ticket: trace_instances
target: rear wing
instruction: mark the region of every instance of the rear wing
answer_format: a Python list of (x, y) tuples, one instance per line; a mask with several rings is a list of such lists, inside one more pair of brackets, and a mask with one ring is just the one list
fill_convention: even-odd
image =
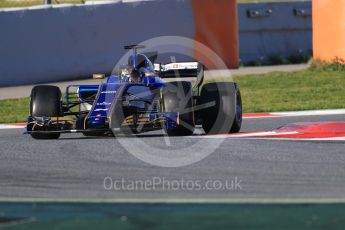
[(199, 88), (203, 82), (204, 78), (204, 69), (203, 65), (199, 62), (178, 62), (174, 63), (171, 63), (163, 65), (164, 64), (154, 64), (154, 68), (161, 78), (197, 78), (195, 84), (193, 88)]
[(198, 71), (199, 68), (200, 70), (201, 63), (195, 62), (182, 62), (178, 63), (171, 63), (163, 65), (164, 64), (154, 64), (155, 71), (159, 73), (162, 78), (174, 78), (193, 77), (197, 77)]

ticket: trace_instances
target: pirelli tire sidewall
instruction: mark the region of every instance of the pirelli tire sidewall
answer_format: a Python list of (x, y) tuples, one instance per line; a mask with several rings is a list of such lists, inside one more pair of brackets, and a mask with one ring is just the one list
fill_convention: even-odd
[[(236, 124), (236, 97), (237, 87), (235, 83), (231, 82), (217, 82), (205, 84), (202, 88), (198, 105), (202, 108), (200, 112), (202, 122), (202, 126), (206, 134), (221, 134), (228, 133), (232, 132), (234, 121)], [(238, 121), (236, 129), (237, 130), (240, 123)]]
[(238, 133), (241, 129), (243, 117), (242, 99), (240, 91), (240, 89), (236, 83), (235, 84), (235, 92), (236, 106), (234, 122), (233, 121), (232, 127), (230, 132), (233, 133)]
[(55, 86), (45, 85), (34, 86), (31, 92), (30, 113), (31, 117), (58, 117), (62, 116), (61, 99), (61, 90), (57, 87)]
[[(61, 92), (59, 88), (55, 86), (45, 85), (35, 86), (32, 90), (31, 94), (30, 109), (30, 116), (34, 118), (37, 117), (62, 117), (61, 95), (62, 96)], [(31, 136), (35, 139), (56, 139), (60, 137), (60, 133), (31, 133)], [(49, 127), (38, 127), (32, 130), (35, 131), (49, 131)]]

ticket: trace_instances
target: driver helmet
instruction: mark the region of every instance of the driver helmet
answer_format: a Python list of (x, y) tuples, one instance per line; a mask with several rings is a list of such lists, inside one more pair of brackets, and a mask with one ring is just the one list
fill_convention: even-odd
[(142, 77), (140, 71), (136, 69), (133, 69), (131, 73), (130, 72), (130, 77), (129, 81), (132, 83), (140, 83), (142, 81)]

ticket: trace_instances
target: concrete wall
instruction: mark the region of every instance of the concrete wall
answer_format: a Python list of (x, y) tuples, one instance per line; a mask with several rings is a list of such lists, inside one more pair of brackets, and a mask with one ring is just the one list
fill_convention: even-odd
[(238, 8), (240, 40), (240, 57), (242, 62), (257, 61), (268, 62), (270, 56), (277, 56), (281, 55), (285, 57), (296, 55), (300, 53), (309, 56), (312, 51), (312, 32), (311, 1), (305, 2), (292, 2), (240, 4)]
[(7, 86), (75, 79), (89, 77), (94, 73), (110, 73), (118, 60), (125, 52), (122, 46), (130, 44), (135, 44), (154, 37), (165, 35), (184, 36), (194, 38), (194, 26), (191, 2), (178, 0), (174, 1), (169, 0), (164, 2), (158, 1), (135, 3), (124, 3), (120, 2), (115, 4), (70, 6), (55, 8), (50, 7), (25, 10), (10, 11), (0, 12), (0, 86)]

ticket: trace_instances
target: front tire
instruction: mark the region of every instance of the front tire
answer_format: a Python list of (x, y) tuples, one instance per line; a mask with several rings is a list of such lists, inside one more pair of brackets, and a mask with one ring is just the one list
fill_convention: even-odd
[[(55, 86), (45, 85), (35, 86), (32, 90), (31, 94), (30, 109), (30, 114), (32, 118), (39, 117), (59, 117), (62, 115), (61, 100), (61, 92), (59, 88)], [(35, 139), (57, 139), (60, 137), (60, 133), (31, 133), (31, 136)], [(38, 125), (38, 129), (32, 131), (49, 131), (49, 127), (39, 127)]]
[(31, 96), (30, 109), (30, 113), (32, 117), (58, 117), (62, 115), (61, 102), (61, 92), (59, 88), (55, 86), (45, 85), (38, 85), (40, 86), (36, 86), (32, 89)]

